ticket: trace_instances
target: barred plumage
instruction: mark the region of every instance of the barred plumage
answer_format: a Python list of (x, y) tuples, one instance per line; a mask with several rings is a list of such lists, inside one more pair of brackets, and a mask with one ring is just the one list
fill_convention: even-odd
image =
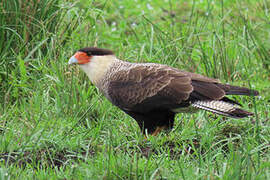
[(234, 118), (240, 118), (252, 115), (252, 113), (242, 110), (239, 105), (234, 104), (222, 101), (219, 101), (214, 100), (210, 101), (195, 101), (195, 102), (191, 104), (191, 106), (208, 111), (222, 115)]

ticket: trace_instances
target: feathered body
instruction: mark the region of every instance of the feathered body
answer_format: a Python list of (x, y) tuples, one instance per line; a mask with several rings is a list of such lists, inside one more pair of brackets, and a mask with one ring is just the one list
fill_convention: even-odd
[[(162, 129), (171, 129), (173, 126), (175, 114), (181, 112), (190, 112), (199, 109), (210, 111), (210, 112), (234, 118), (242, 118), (253, 114), (239, 108), (239, 103), (229, 99), (225, 95), (258, 95), (258, 92), (243, 87), (233, 86), (225, 84), (221, 84), (219, 80), (210, 78), (197, 74), (179, 70), (165, 65), (152, 63), (132, 63), (120, 60), (115, 57), (111, 51), (97, 48), (83, 48), (77, 52), (89, 54), (89, 62), (85, 63), (79, 63), (77, 56), (73, 56), (72, 61), (78, 63), (91, 80), (106, 97), (110, 101), (137, 121), (143, 133), (147, 132), (155, 135)], [(104, 55), (99, 55), (103, 50), (106, 51)]]

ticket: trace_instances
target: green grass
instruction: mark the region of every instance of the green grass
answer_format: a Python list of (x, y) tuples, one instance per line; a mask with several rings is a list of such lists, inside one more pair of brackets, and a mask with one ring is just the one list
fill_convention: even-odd
[[(268, 0), (224, 1), (180, 1), (172, 0), (132, 1), (128, 0), (118, 1), (87, 1), (45, 0), (24, 2), (4, 0), (0, 7), (0, 99), (0, 179), (270, 179), (270, 128), (269, 124), (270, 94), (270, 16), (269, 12), (270, 4)], [(101, 95), (79, 68), (67, 65), (68, 58), (78, 49), (86, 46), (96, 46), (115, 50), (117, 57), (133, 62), (156, 62), (217, 78), (224, 82), (254, 88), (260, 92), (260, 97), (235, 97), (243, 104), (244, 108), (256, 113), (254, 117), (237, 120), (213, 115), (209, 113), (201, 112), (194, 114), (179, 114), (176, 119), (175, 128), (168, 135), (164, 133), (145, 141), (135, 121), (115, 107)]]

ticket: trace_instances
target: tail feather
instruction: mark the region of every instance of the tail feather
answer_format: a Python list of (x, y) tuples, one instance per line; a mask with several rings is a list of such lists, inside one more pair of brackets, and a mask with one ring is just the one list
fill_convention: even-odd
[(255, 96), (259, 95), (259, 92), (255, 90), (252, 90), (248, 88), (243, 87), (235, 86), (224, 84), (215, 84), (219, 87), (225, 91), (226, 95), (240, 95)]
[(220, 100), (228, 103), (237, 105), (242, 107), (242, 105), (238, 102), (234, 100), (228, 98), (228, 97), (224, 97), (221, 99)]
[(232, 104), (228, 102), (222, 101), (212, 100), (208, 100), (210, 101), (196, 101), (192, 103), (192, 106), (197, 108), (212, 112), (218, 114), (234, 118), (242, 118), (253, 115), (253, 113), (249, 112), (239, 108), (240, 107), (236, 104)]

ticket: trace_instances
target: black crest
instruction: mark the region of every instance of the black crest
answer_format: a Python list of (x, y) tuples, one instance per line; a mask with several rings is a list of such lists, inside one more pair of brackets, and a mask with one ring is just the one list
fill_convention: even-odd
[(77, 51), (88, 53), (86, 54), (89, 56), (99, 56), (108, 55), (112, 55), (114, 54), (111, 50), (105, 49), (94, 47), (86, 47), (84, 48), (83, 48)]

